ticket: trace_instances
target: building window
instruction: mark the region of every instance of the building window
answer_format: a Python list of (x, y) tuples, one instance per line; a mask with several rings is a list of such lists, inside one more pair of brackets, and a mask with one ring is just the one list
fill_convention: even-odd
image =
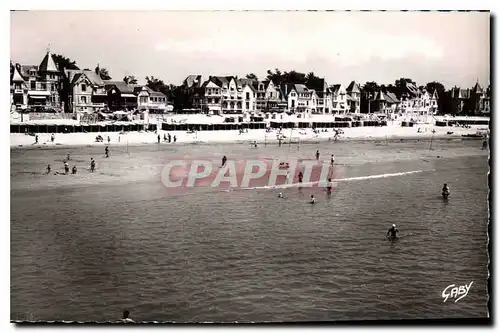
[(81, 90), (82, 92), (86, 92), (86, 87), (87, 89), (86, 84), (82, 84), (81, 86)]
[(82, 104), (86, 104), (87, 103), (87, 99), (86, 96), (81, 96), (81, 102)]
[(248, 92), (246, 92), (246, 99), (250, 99), (250, 93)]
[(30, 84), (31, 90), (36, 90), (36, 81), (30, 81)]
[(246, 109), (250, 109), (250, 105), (249, 102), (246, 102)]
[(41, 86), (41, 90), (45, 90), (43, 91), (47, 90), (47, 86), (46, 83), (42, 83)]

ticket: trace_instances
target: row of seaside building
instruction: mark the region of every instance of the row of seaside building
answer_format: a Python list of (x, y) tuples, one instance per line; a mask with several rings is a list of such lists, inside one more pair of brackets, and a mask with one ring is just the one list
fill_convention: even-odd
[[(162, 113), (172, 110), (172, 104), (163, 93), (155, 91), (144, 85), (128, 84), (122, 81), (102, 80), (98, 70), (59, 70), (51, 54), (47, 52), (39, 65), (25, 65), (15, 64), (11, 79), (11, 109), (35, 111), (66, 111), (76, 113), (92, 113), (104, 111), (114, 111), (147, 110), (152, 113)], [(330, 85), (323, 79), (315, 80), (314, 84), (289, 84), (277, 85), (269, 80), (242, 79), (235, 76), (210, 76), (206, 79), (201, 75), (190, 75), (182, 82), (182, 87), (187, 97), (189, 108), (178, 112), (201, 112), (211, 114), (240, 114), (256, 112), (290, 112), (312, 114), (335, 114), (360, 113), (362, 93), (360, 85), (353, 81), (346, 86), (339, 84)], [(438, 96), (436, 91), (427, 91), (411, 83), (407, 83), (399, 98), (394, 93), (380, 91), (368, 98), (368, 112), (409, 115), (431, 115), (438, 112)], [(451, 93), (459, 108), (464, 106), (468, 99), (474, 98), (478, 100), (480, 113), (489, 113), (491, 91), (477, 84), (471, 89), (454, 88)], [(64, 82), (69, 83), (67, 100), (62, 100), (61, 89)]]

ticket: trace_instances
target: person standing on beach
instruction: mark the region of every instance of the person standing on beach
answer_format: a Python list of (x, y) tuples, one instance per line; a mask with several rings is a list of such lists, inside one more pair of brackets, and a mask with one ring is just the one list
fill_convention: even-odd
[(303, 173), (300, 171), (298, 175), (298, 182), (301, 183), (303, 182)]
[(51, 142), (53, 143), (55, 139), (55, 136), (53, 132), (51, 135)]
[(105, 149), (105, 157), (108, 158), (109, 158), (109, 146), (106, 146)]
[(164, 134), (164, 142), (167, 142), (167, 136), (168, 135)]
[(173, 137), (174, 144), (177, 140), (177, 138), (175, 134)]
[(319, 160), (320, 156), (320, 153), (318, 149), (316, 152), (316, 160)]
[(39, 140), (38, 134), (36, 135), (35, 136), (35, 144), (38, 144)]
[(225, 166), (227, 161), (227, 157), (224, 155), (222, 159), (222, 163), (221, 167), (224, 167)]
[(331, 165), (333, 165), (335, 160), (334, 161), (334, 156), (332, 153), (331, 158)]
[(109, 134), (107, 137), (108, 144), (109, 144), (111, 140)]
[(168, 143), (171, 143), (172, 139), (171, 135), (170, 134), (169, 132), (168, 135)]
[(91, 164), (90, 162), (91, 172), (93, 172), (95, 171), (95, 162), (93, 158), (91, 158)]
[(160, 134), (157, 135), (157, 141), (159, 145), (161, 139)]

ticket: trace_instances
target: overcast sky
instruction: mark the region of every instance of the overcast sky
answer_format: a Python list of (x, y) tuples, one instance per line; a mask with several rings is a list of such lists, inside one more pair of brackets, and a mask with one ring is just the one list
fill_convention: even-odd
[(409, 77), (422, 85), (430, 81), (440, 81), (448, 88), (454, 85), (465, 87), (472, 86), (478, 79), (483, 86), (489, 84), (490, 62), (490, 28), (489, 13), (363, 12), (189, 12), (134, 11), (126, 12), (80, 11), (27, 11), (11, 13), (11, 60), (23, 64), (40, 64), (49, 43), (52, 52), (65, 55), (76, 61), (80, 68), (95, 68), (97, 62), (108, 69), (113, 79), (121, 80), (124, 75), (135, 75), (143, 82), (145, 76), (159, 77), (168, 83), (179, 84), (189, 74), (244, 76), (248, 73), (254, 73), (260, 78), (264, 78), (268, 69), (278, 68), (284, 72), (293, 69), (303, 72), (314, 71), (318, 76), (325, 77), (329, 84), (348, 83), (352, 80), (362, 83), (369, 81), (388, 84), (401, 77)]

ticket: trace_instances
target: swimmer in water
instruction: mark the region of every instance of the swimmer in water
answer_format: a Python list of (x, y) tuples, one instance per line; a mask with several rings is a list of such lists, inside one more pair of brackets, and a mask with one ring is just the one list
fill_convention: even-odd
[(399, 230), (397, 229), (395, 224), (393, 224), (391, 228), (388, 231), (386, 235), (386, 237), (390, 235), (389, 239), (396, 239), (397, 237), (397, 233), (399, 233)]
[(334, 156), (332, 153), (331, 158), (331, 165), (335, 164), (334, 163)]
[(283, 195), (281, 191), (278, 195), (279, 198), (283, 198)]
[(224, 167), (225, 166), (227, 161), (227, 157), (224, 155), (222, 159), (222, 165), (220, 166)]
[(328, 194), (331, 194), (332, 187), (331, 183), (332, 179), (330, 178), (328, 178), (327, 191)]
[(320, 156), (320, 153), (318, 149), (316, 152), (316, 160), (319, 160)]
[(311, 195), (311, 199), (310, 202), (311, 204), (315, 204), (316, 202), (314, 195)]
[(75, 164), (72, 169), (72, 174), (76, 174), (77, 172), (77, 168)]
[(51, 170), (51, 168), (50, 164), (48, 164), (46, 170), (47, 170), (47, 174), (50, 174)]

